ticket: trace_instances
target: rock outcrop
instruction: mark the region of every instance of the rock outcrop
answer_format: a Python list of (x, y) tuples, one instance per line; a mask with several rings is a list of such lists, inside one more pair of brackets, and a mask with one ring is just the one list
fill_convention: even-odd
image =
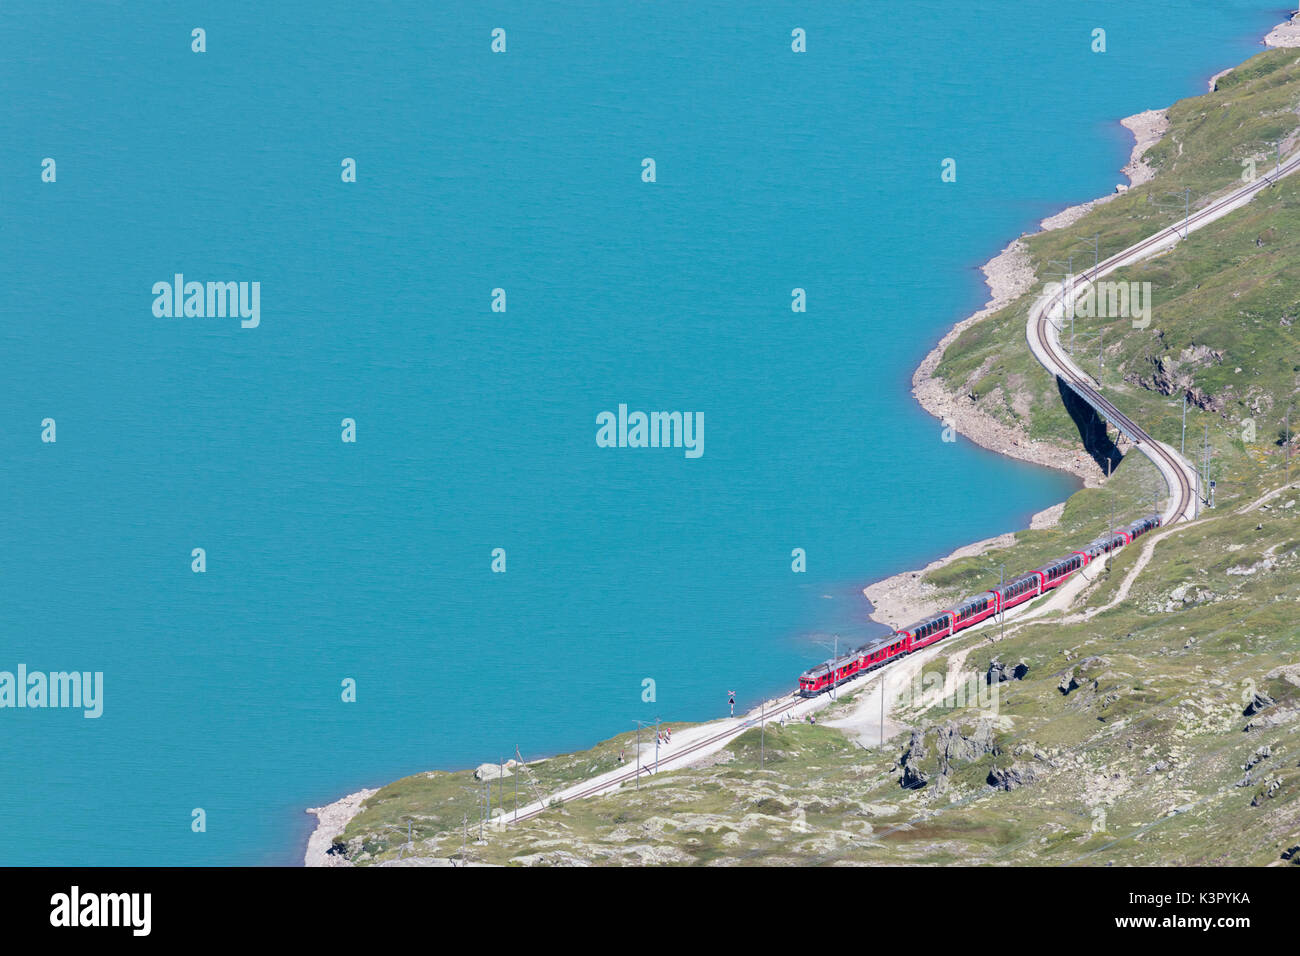
[(1038, 778), (1033, 768), (1025, 764), (1017, 762), (1006, 768), (994, 767), (988, 775), (987, 780), (988, 784), (996, 788), (1006, 791), (1010, 791), (1034, 782)]
[(1277, 702), (1265, 693), (1255, 692), (1243, 712), (1243, 716), (1251, 717), (1259, 713), (1263, 710), (1275, 704)]
[(513, 776), (513, 770), (518, 764), (517, 760), (511, 759), (502, 764), (485, 763), (480, 765), (474, 772), (474, 779), (481, 781), (490, 781)]
[(1012, 680), (1021, 680), (1027, 675), (1029, 668), (1027, 664), (1023, 659), (1014, 664), (1004, 663), (995, 658), (990, 662), (986, 678), (987, 683), (991, 685)]
[(900, 785), (905, 789), (919, 789), (925, 786), (928, 781), (928, 775), (921, 769), (919, 762), (926, 757), (928, 752), (925, 747), (925, 734), (923, 730), (915, 729), (912, 733), (908, 746), (899, 762), (902, 772), (900, 779)]
[(947, 789), (950, 776), (956, 767), (973, 762), (988, 754), (998, 755), (1002, 752), (995, 737), (993, 722), (982, 718), (971, 727), (958, 721), (951, 721), (927, 728), (913, 730), (908, 744), (898, 762), (900, 770), (900, 785), (906, 789), (918, 789), (929, 785), (934, 792), (941, 793)]

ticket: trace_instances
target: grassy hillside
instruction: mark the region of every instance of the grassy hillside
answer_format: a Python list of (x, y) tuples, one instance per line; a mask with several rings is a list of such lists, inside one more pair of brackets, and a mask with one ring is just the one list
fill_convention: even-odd
[[(982, 676), (993, 659), (1026, 663), (1026, 677), (999, 685), (996, 718), (985, 722), (976, 707), (933, 706), (901, 714), (919, 732), (868, 750), (825, 726), (768, 727), (766, 767), (760, 771), (756, 730), (741, 737), (711, 766), (672, 772), (599, 800), (576, 801), (477, 843), (471, 831), (467, 859), (495, 864), (741, 864), (892, 863), (1271, 864), (1300, 838), (1300, 491), (1248, 515), (1222, 511), (1159, 543), (1128, 600), (1085, 621), (1050, 620), (1009, 627), (1004, 640), (980, 632), (957, 639), (927, 671), (944, 671), (955, 653), (964, 652), (964, 667)], [(351, 857), (362, 864), (396, 860), (403, 838), (383, 825), (416, 821), (416, 845), (407, 858), (462, 858), (461, 816), (474, 802), (443, 774), (403, 780), (381, 791), (347, 829)], [(1103, 607), (1137, 552), (1133, 549), (1087, 594), (1085, 607)], [(600, 760), (581, 755), (556, 761), (570, 771)], [(921, 785), (903, 786), (908, 762), (926, 778)], [(437, 824), (443, 808), (452, 810), (455, 826)], [(1244, 712), (1258, 693), (1263, 707), (1248, 717)], [(608, 754), (622, 739), (591, 752)], [(838, 707), (852, 707), (852, 693)]]

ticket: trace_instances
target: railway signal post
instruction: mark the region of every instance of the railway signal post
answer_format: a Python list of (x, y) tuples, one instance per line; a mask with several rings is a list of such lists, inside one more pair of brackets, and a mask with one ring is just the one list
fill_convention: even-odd
[[(650, 721), (645, 721), (638, 719), (635, 722), (637, 726), (637, 770), (636, 774), (637, 784), (637, 789), (640, 790), (641, 763), (640, 762), (640, 733), (643, 726), (648, 727)], [(655, 756), (654, 772), (657, 773), (658, 766), (659, 737), (658, 732), (659, 718), (655, 718), (656, 733)]]
[(1208, 440), (1208, 422), (1205, 426), (1203, 450), (1204, 463), (1203, 468), (1204, 472), (1202, 480), (1202, 486), (1205, 491), (1205, 501), (1208, 506), (1209, 502), (1209, 490), (1211, 462), (1211, 451), (1210, 444)]
[(659, 728), (660, 720), (657, 716), (655, 720), (656, 732), (655, 759), (654, 772), (657, 774), (659, 767), (659, 751), (661, 736), (660, 730)]
[(1185, 455), (1186, 416), (1188, 401), (1188, 396), (1185, 391), (1183, 402), (1182, 415), (1182, 433), (1180, 443), (1180, 454)]
[[(399, 850), (398, 860), (402, 859), (403, 853), (411, 849), (413, 852), (413, 846), (412, 823), (408, 819), (408, 826), (406, 831), (407, 841)], [(385, 827), (399, 833), (399, 836), (403, 832), (400, 827), (389, 825), (385, 825)]]
[[(475, 795), (476, 803), (476, 810), (478, 814), (479, 822), (479, 838), (478, 842), (483, 842), (483, 788), (481, 784), (479, 786), (473, 787), (461, 787), (467, 792), (471, 792)], [(467, 836), (467, 814), (466, 816), (466, 838)]]
[(1066, 261), (1049, 260), (1048, 265), (1063, 266), (1067, 270), (1063, 273), (1046, 273), (1051, 276), (1060, 276), (1062, 280), (1062, 309), (1061, 320), (1057, 327), (1059, 331), (1064, 332), (1064, 321), (1068, 310), (1070, 321), (1070, 335), (1069, 354), (1074, 355), (1074, 323), (1073, 288), (1074, 284), (1073, 267), (1073, 256), (1069, 256)]
[(1079, 243), (1088, 245), (1094, 252), (1094, 267), (1090, 277), (1092, 281), (1096, 281), (1096, 274), (1099, 267), (1099, 262), (1100, 234), (1098, 233), (1091, 237), (1080, 238)]

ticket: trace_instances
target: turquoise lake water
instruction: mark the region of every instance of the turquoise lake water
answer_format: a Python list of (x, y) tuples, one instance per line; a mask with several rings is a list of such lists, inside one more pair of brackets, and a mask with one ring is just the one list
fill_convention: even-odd
[[(0, 255), (2, 278), (0, 669), (103, 671), (105, 712), (0, 709), (0, 864), (298, 863), (312, 821), (302, 809), (418, 771), (582, 748), (646, 719), (702, 720), (724, 714), (730, 688), (747, 704), (788, 689), (833, 633), (855, 640), (873, 632), (861, 586), (974, 540), (1015, 528), (1074, 488), (1070, 479), (939, 438), (941, 429), (908, 395), (911, 371), (939, 337), (986, 298), (978, 265), (1048, 213), (1112, 190), (1132, 143), (1117, 118), (1204, 91), (1207, 76), (1248, 57), (1283, 10), (1263, 3), (1094, 2), (1075, 12), (1058, 3), (703, 4), (647, 3), (315, 5), (227, 2), (199, 15), (162, 2), (6, 4), (0, 12)], [(705, 453), (596, 446), (596, 414), (619, 407), (703, 413)], [(260, 282), (260, 326), (228, 318), (155, 317), (151, 287), (180, 273), (193, 280)], [(807, 30), (807, 54), (790, 52), (792, 28)], [(1107, 53), (1089, 51), (1095, 26), (1107, 29)], [(806, 549), (807, 573), (791, 573), (791, 549)], [(494, 26), (508, 31), (504, 55), (489, 50)], [(207, 52), (191, 53), (191, 28), (205, 28)], [(957, 159), (957, 183), (939, 181), (945, 157)], [(341, 182), (342, 158), (357, 160), (357, 183)], [(490, 572), (493, 548), (506, 549), (507, 573)], [(807, 290), (807, 313), (790, 311), (793, 288)], [(340, 441), (342, 419), (356, 419), (356, 444)], [(43, 158), (56, 159), (57, 182), (41, 182)], [(56, 419), (57, 442), (40, 441), (44, 418)], [(205, 809), (207, 832), (191, 832), (192, 809)], [(357, 702), (340, 700), (343, 679), (356, 679)], [(202, 547), (208, 570), (191, 572), (191, 549)], [(657, 182), (641, 182), (644, 157), (655, 159)], [(641, 701), (643, 678), (656, 681), (657, 702)], [(496, 287), (507, 290), (507, 312), (490, 309)]]

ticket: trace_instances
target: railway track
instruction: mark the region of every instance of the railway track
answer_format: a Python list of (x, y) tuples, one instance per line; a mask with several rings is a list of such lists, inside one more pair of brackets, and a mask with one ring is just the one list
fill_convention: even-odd
[[(1170, 505), (1164, 520), (1166, 524), (1194, 518), (1197, 512), (1197, 496), (1188, 475), (1190, 465), (1170, 449), (1159, 442), (1111, 403), (1061, 349), (1060, 342), (1051, 334), (1055, 327), (1050, 314), (1060, 305), (1063, 315), (1071, 290), (1063, 289), (1039, 299), (1031, 309), (1027, 326), (1027, 336), (1031, 349), (1045, 368), (1067, 384), (1103, 417), (1133, 439), (1137, 447), (1155, 463), (1169, 485)], [(1300, 168), (1300, 154), (1279, 165), (1274, 175), (1265, 176), (1234, 191), (1193, 214), (1112, 256), (1080, 274), (1081, 284), (1073, 287), (1079, 291), (1108, 274), (1160, 250), (1244, 204), (1261, 191)]]
[[(1027, 326), (1027, 337), (1032, 350), (1047, 370), (1063, 381), (1101, 415), (1131, 437), (1140, 450), (1154, 461), (1168, 483), (1171, 501), (1165, 524), (1196, 517), (1196, 491), (1188, 477), (1190, 467), (1182, 458), (1154, 438), (1111, 403), (1061, 349), (1060, 342), (1053, 337), (1052, 311), (1059, 305), (1065, 307), (1066, 288), (1040, 298), (1031, 309)], [(1118, 269), (1173, 244), (1186, 233), (1206, 225), (1252, 199), (1258, 192), (1300, 169), (1300, 153), (1281, 164), (1273, 176), (1265, 176), (1213, 202), (1205, 208), (1102, 261), (1079, 276), (1085, 286)], [(665, 762), (679, 764), (682, 758), (735, 738), (750, 728), (788, 713), (804, 699), (794, 693), (778, 699), (778, 704), (760, 717), (751, 716), (741, 723), (694, 742), (672, 753)], [(641, 773), (655, 773), (646, 765), (593, 781), (575, 790), (558, 792), (549, 799), (567, 801), (596, 796), (638, 779)], [(512, 816), (503, 814), (494, 821), (503, 826), (537, 817), (549, 807), (545, 802)]]
[[(740, 725), (730, 727), (706, 738), (696, 741), (672, 753), (666, 760), (673, 762), (709, 747), (729, 740), (762, 723), (779, 718), (805, 699), (793, 693), (778, 699), (778, 704), (760, 717), (748, 717)], [(633, 767), (613, 777), (603, 779), (575, 792), (560, 791), (551, 798), (567, 801), (598, 795), (630, 781), (635, 781), (639, 775), (655, 773), (648, 765)], [(527, 820), (542, 814), (548, 807), (544, 805), (529, 809), (507, 820), (505, 815), (496, 819), (504, 824)]]

